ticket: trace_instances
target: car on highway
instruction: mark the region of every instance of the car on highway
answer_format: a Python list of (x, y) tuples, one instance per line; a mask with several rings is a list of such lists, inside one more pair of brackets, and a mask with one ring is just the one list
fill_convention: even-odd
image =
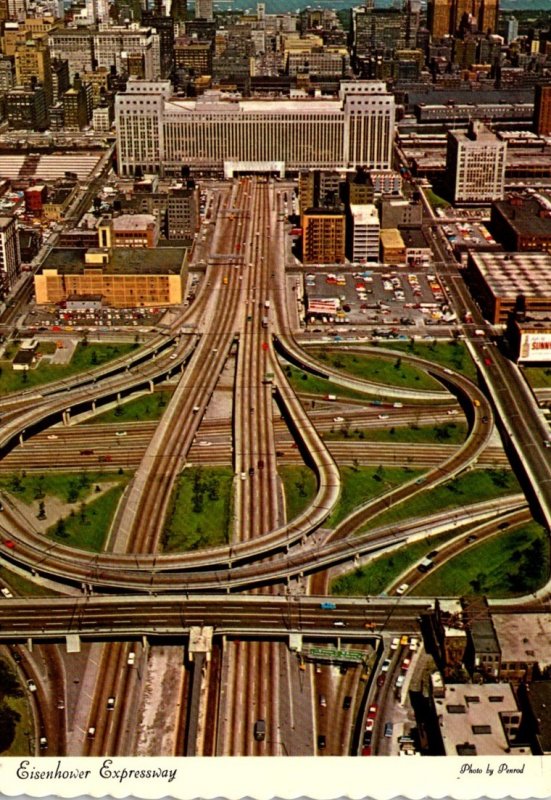
[(409, 644), (409, 649), (413, 652), (417, 650), (419, 643), (418, 639), (415, 637), (410, 637)]
[(454, 409), (448, 409), (447, 412), (448, 415), (453, 416), (457, 415), (459, 413), (458, 410)]
[(388, 721), (385, 725), (384, 730), (384, 736), (388, 738), (392, 737), (393, 729), (393, 723)]
[(94, 450), (92, 449), (82, 449), (84, 450), (80, 450), (80, 455), (92, 455), (94, 454)]
[(51, 434), (47, 436), (48, 441), (49, 440), (57, 440), (59, 438), (58, 436), (54, 434)]
[(403, 674), (398, 676), (395, 683), (395, 688), (400, 689), (403, 685), (405, 681), (405, 674), (404, 676)]
[(370, 730), (365, 730), (363, 736), (363, 745), (364, 747), (369, 746), (371, 745), (372, 739), (372, 731)]
[(120, 437), (126, 436), (127, 435), (127, 431), (125, 430), (121, 430), (123, 431), (116, 431), (115, 436)]
[(11, 540), (4, 540), (4, 543), (3, 541), (4, 546), (10, 549), (16, 548), (15, 547), (15, 543)]
[(172, 353), (169, 357), (170, 360), (174, 360), (178, 357), (176, 353)]
[(344, 417), (340, 416), (337, 416), (333, 418), (333, 421), (338, 423), (343, 422), (344, 422)]
[(28, 679), (30, 680), (27, 680), (27, 686), (30, 692), (36, 692), (37, 690), (37, 688), (35, 683), (32, 679)]
[(334, 627), (345, 627), (346, 623), (343, 621), (338, 620), (333, 623)]
[(90, 726), (88, 729), (87, 735), (89, 739), (93, 739), (95, 736), (96, 730), (95, 726)]
[(199, 442), (199, 446), (202, 447), (207, 447), (212, 445), (212, 442), (204, 440), (203, 440)]
[(485, 357), (484, 360), (485, 365), (489, 366), (490, 365), (493, 363), (491, 358), (489, 357)]
[(114, 710), (115, 706), (115, 697), (111, 695), (108, 699), (107, 704), (107, 710), (110, 711)]
[(137, 653), (133, 652), (133, 651), (128, 654), (127, 663), (127, 664), (131, 666), (135, 664), (136, 654)]
[(467, 544), (473, 543), (473, 542), (477, 540), (477, 536), (475, 535), (469, 535), (465, 540)]
[(266, 724), (264, 719), (260, 719), (255, 722), (254, 727), (254, 737), (256, 741), (262, 741), (265, 739), (266, 729)]
[(325, 749), (326, 747), (326, 736), (323, 734), (319, 734), (317, 738), (317, 743), (318, 749)]
[(409, 658), (405, 658), (402, 662), (401, 668), (404, 672), (407, 671), (411, 663), (411, 659)]
[(403, 646), (407, 646), (408, 644), (409, 638), (407, 634), (405, 634), (401, 636), (400, 640), (400, 644)]
[(368, 719), (375, 719), (376, 716), (378, 711), (378, 705), (376, 704), (371, 704), (368, 710)]
[(362, 756), (370, 756), (372, 751), (371, 746), (369, 745), (363, 747), (361, 753)]
[(320, 707), (326, 707), (327, 705), (327, 700), (325, 695), (324, 694), (320, 694), (319, 697), (319, 703)]
[(10, 590), (6, 587), (2, 587), (0, 590), (1, 594), (6, 598), (9, 599), (13, 598), (13, 595)]
[(246, 476), (247, 477), (245, 472), (241, 472), (240, 475), (240, 479), (242, 480), (246, 480)]
[(254, 468), (252, 467), (250, 467), (248, 471), (249, 476), (253, 476), (255, 472)]
[(326, 610), (333, 610), (337, 607), (335, 603), (330, 601), (324, 601), (320, 603), (320, 608)]
[(389, 419), (389, 415), (387, 414), (379, 414), (378, 417), (378, 419), (383, 420)]
[(368, 732), (372, 732), (374, 728), (374, 718), (367, 717), (365, 725), (365, 729), (364, 730)]
[(377, 678), (377, 685), (380, 689), (385, 683), (386, 679), (386, 673), (380, 673)]
[(344, 699), (343, 704), (343, 709), (346, 710), (350, 709), (352, 702), (352, 696), (347, 695)]
[(383, 673), (388, 672), (389, 669), (391, 664), (391, 660), (387, 658), (382, 663), (381, 668), (381, 672)]
[(41, 736), (39, 740), (39, 746), (41, 750), (44, 750), (48, 748), (48, 744), (47, 739), (45, 736)]
[(402, 583), (396, 590), (396, 594), (398, 595), (402, 595), (408, 590), (409, 586), (410, 585), (406, 583)]

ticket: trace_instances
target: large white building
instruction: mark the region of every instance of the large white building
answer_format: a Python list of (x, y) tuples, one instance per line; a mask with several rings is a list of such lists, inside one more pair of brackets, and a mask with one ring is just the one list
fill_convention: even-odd
[(100, 23), (98, 32), (93, 37), (95, 58), (98, 67), (105, 67), (109, 69), (113, 64), (119, 73), (126, 72), (128, 56), (133, 55), (142, 57), (145, 78), (149, 81), (153, 81), (159, 78), (161, 74), (160, 53), (160, 36), (154, 29), (134, 23), (127, 26), (114, 26), (107, 23)]
[(381, 81), (342, 81), (338, 99), (308, 98), (283, 100), (223, 98), (219, 93), (209, 92), (195, 99), (171, 98), (171, 84), (167, 81), (150, 82), (129, 80), (126, 93), (116, 94), (117, 149), (120, 175), (132, 175), (139, 166), (144, 172), (157, 171), (166, 174), (180, 174), (183, 164), (205, 171), (221, 171), (230, 161), (236, 170), (240, 163), (247, 163), (247, 169), (295, 171), (314, 168), (318, 169), (341, 170), (364, 166), (371, 169), (389, 169), (391, 164), (396, 102)]
[(454, 203), (489, 203), (503, 198), (505, 178), (507, 143), (502, 141), (479, 120), (472, 120), (467, 133), (452, 131), (448, 133), (447, 154), (446, 166), (449, 180), (454, 189), (453, 197)]

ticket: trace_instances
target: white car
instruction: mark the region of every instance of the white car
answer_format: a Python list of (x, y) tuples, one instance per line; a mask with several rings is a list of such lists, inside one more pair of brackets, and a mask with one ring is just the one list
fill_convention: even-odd
[(394, 637), (392, 640), (390, 647), (391, 650), (395, 650), (398, 648), (400, 641), (399, 637)]
[(127, 431), (117, 431), (115, 434), (115, 436), (121, 437), (127, 435)]
[(51, 434), (47, 436), (48, 441), (49, 440), (57, 440), (59, 438), (58, 436), (54, 434)]
[(381, 668), (381, 672), (383, 673), (388, 672), (389, 669), (391, 664), (391, 660), (389, 659), (385, 659), (382, 663)]
[(410, 585), (406, 583), (402, 583), (396, 590), (396, 594), (398, 595), (402, 595), (408, 590), (409, 586)]
[(36, 683), (35, 685), (34, 681), (29, 679), (27, 682), (27, 686), (30, 692), (35, 692), (37, 691)]
[(202, 447), (207, 447), (212, 445), (212, 442), (210, 441), (203, 440), (199, 442), (199, 446)]
[(0, 591), (3, 596), (8, 599), (13, 598), (13, 595), (10, 590), (6, 587), (1, 587)]
[(340, 416), (338, 416), (333, 418), (333, 421), (338, 423), (343, 422), (344, 422), (344, 417)]
[(127, 663), (127, 664), (131, 666), (134, 665), (136, 656), (136, 653), (132, 651), (128, 654)]
[(378, 417), (380, 420), (384, 420), (389, 419), (389, 415), (387, 414), (379, 414)]

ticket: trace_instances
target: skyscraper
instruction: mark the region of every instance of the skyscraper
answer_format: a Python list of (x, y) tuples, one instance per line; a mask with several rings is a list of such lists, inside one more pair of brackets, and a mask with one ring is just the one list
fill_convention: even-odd
[(18, 234), (15, 217), (9, 216), (2, 216), (0, 219), (0, 298), (4, 298), (14, 284), (20, 272), (20, 251)]
[(429, 0), (427, 10), (427, 22), (432, 38), (437, 39), (447, 35), (454, 35), (466, 26), (474, 27), (482, 33), (496, 33), (497, 27), (499, 5), (498, 0)]

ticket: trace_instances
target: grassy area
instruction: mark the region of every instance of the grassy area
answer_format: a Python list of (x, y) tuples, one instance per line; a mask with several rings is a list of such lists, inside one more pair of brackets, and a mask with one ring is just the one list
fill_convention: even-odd
[(520, 528), (500, 534), (471, 548), (432, 573), (419, 586), (414, 593), (425, 596), (440, 596), (485, 595), (491, 597), (507, 597), (534, 592), (545, 583), (549, 575), (550, 565), (550, 546), (549, 539), (543, 527), (534, 521)]
[(229, 468), (215, 467), (198, 467), (183, 471), (173, 492), (167, 523), (162, 538), (162, 548), (164, 552), (185, 552), (224, 544), (229, 541), (232, 504), (233, 471)]
[(427, 553), (453, 538), (457, 534), (453, 532), (422, 539), (411, 544), (405, 545), (390, 552), (373, 559), (367, 564), (359, 567), (352, 572), (338, 577), (331, 583), (331, 593), (339, 596), (376, 595), (380, 594), (404, 572), (424, 557)]
[(425, 194), (427, 198), (433, 209), (442, 208), (447, 208), (451, 205), (449, 202), (435, 193), (432, 189), (426, 188), (425, 190)]
[(283, 483), (285, 495), (286, 509), (286, 518), (289, 521), (297, 517), (312, 501), (315, 496), (317, 488), (316, 476), (312, 470), (304, 466), (300, 467), (294, 466), (279, 466), (278, 471)]
[(285, 372), (290, 381), (292, 387), (297, 393), (316, 394), (322, 395), (329, 394), (333, 394), (339, 397), (355, 399), (366, 401), (369, 396), (367, 394), (341, 386), (335, 384), (330, 381), (303, 371), (291, 365), (285, 365)]
[(86, 420), (83, 424), (110, 423), (115, 423), (119, 424), (129, 421), (136, 421), (157, 420), (161, 418), (173, 394), (172, 390), (162, 390), (153, 394), (149, 394), (138, 397)]
[(551, 387), (551, 369), (547, 367), (524, 367), (523, 371), (527, 380), (531, 387), (536, 388), (547, 388)]
[(19, 698), (6, 698), (4, 702), (8, 708), (19, 714), (20, 718), (16, 725), (15, 732), (15, 736), (10, 746), (2, 755), (9, 756), (28, 756), (34, 754), (34, 750), (31, 749), (35, 742), (34, 735), (34, 726), (31, 712), (27, 696)]
[[(47, 496), (53, 496), (67, 503), (74, 503), (82, 501), (92, 493), (94, 485), (106, 480), (106, 473), (93, 471), (87, 472), (83, 470), (77, 474), (73, 473), (37, 473), (28, 474), (24, 472), (0, 475), (0, 490), (9, 493), (26, 504), (30, 504)], [(108, 481), (117, 481), (124, 480), (123, 476), (109, 473)]]
[(9, 360), (0, 360), (0, 395), (19, 391), (48, 383), (84, 372), (126, 355), (138, 347), (137, 343), (101, 344), (91, 344), (85, 345), (78, 343), (70, 363), (66, 365), (53, 365), (43, 359), (36, 368), (26, 371), (14, 371)]
[(23, 577), (17, 573), (13, 572), (6, 568), (0, 566), (0, 579), (8, 585), (18, 595), (29, 597), (52, 596), (58, 594), (51, 589), (34, 582), (29, 579)]
[(350, 441), (356, 441), (360, 440), (385, 442), (412, 443), (461, 444), (465, 440), (468, 430), (467, 426), (463, 423), (450, 422), (434, 426), (419, 426), (411, 424), (407, 426), (393, 427), (386, 429), (353, 428), (345, 423), (340, 424), (336, 423), (331, 431), (322, 433), (322, 438), (327, 441), (345, 440)]
[(461, 373), (472, 380), (476, 382), (477, 378), (476, 368), (467, 349), (462, 341), (454, 340), (447, 342), (428, 342), (387, 340), (382, 346), (407, 353), (427, 360)]
[(422, 492), (375, 517), (365, 526), (364, 530), (393, 522), (399, 522), (409, 519), (432, 514), (446, 509), (493, 499), (522, 491), (516, 478), (512, 471), (500, 469), (479, 470), (475, 469), (462, 474), (454, 479), (425, 492)]
[(335, 527), (356, 508), (371, 499), (409, 480), (419, 473), (419, 470), (415, 470), (408, 467), (345, 467), (340, 468), (342, 487), (340, 498), (326, 525), (331, 528)]
[(358, 378), (394, 387), (410, 387), (421, 390), (441, 390), (441, 384), (427, 374), (421, 369), (404, 362), (399, 355), (393, 360), (387, 357), (346, 353), (342, 351), (337, 353), (325, 350), (315, 350), (311, 353), (318, 359), (334, 369), (338, 369)]
[(86, 503), (82, 502), (77, 510), (72, 509), (70, 513), (48, 529), (47, 535), (56, 541), (79, 549), (95, 552), (102, 551), (120, 499), (125, 487), (126, 480), (109, 489), (99, 497)]

